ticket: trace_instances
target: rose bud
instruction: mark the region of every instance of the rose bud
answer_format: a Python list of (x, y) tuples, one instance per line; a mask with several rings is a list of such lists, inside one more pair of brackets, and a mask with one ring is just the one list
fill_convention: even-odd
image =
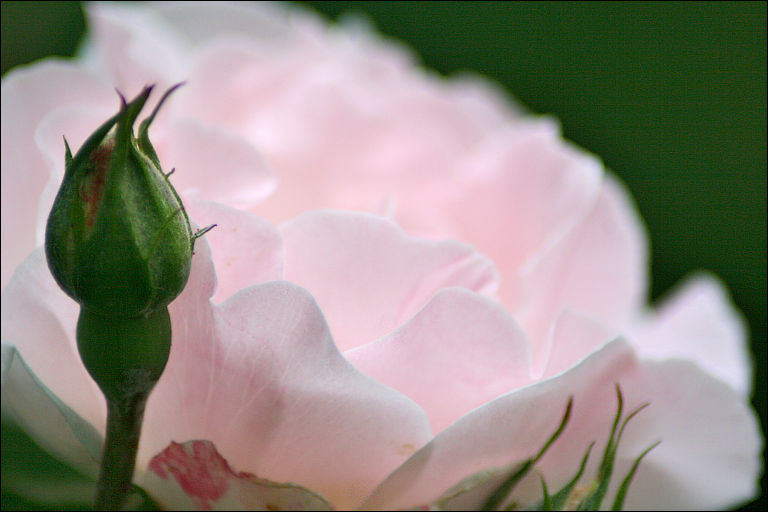
[[(171, 324), (167, 305), (181, 293), (189, 277), (194, 241), (208, 229), (193, 234), (188, 218), (178, 195), (161, 169), (158, 157), (148, 137), (148, 129), (159, 109), (178, 85), (167, 91), (148, 118), (141, 123), (137, 139), (132, 128), (153, 87), (147, 87), (130, 104), (122, 97), (121, 111), (94, 131), (73, 158), (67, 144), (65, 175), (48, 219), (45, 244), (48, 265), (59, 286), (81, 306), (77, 329), (78, 350), (85, 367), (104, 393), (110, 406), (117, 406), (135, 430), (140, 424), (144, 401), (163, 372), (169, 356), (171, 343)], [(138, 439), (138, 431), (128, 437)]]
[(138, 139), (134, 136), (132, 127), (153, 88), (147, 86), (137, 98), (127, 104), (123, 98), (120, 112), (105, 123), (92, 134), (73, 158), (67, 145), (65, 174), (47, 223), (45, 247), (49, 267), (60, 287), (89, 312), (112, 317), (134, 317), (148, 314), (166, 306), (183, 290), (189, 276), (194, 236), (181, 201), (160, 166), (157, 156), (148, 136), (148, 128), (159, 108), (175, 87), (167, 92), (151, 115), (140, 126)]

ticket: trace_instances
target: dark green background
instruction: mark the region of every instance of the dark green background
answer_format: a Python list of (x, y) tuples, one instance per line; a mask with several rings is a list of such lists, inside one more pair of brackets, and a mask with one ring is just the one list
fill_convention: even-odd
[[(566, 137), (596, 154), (629, 185), (650, 232), (652, 244), (652, 299), (656, 299), (695, 269), (710, 269), (724, 280), (750, 325), (756, 367), (755, 404), (765, 430), (766, 418), (766, 3), (599, 3), (503, 3), (477, 2), (307, 2), (333, 20), (346, 11), (366, 13), (381, 32), (410, 44), (425, 65), (447, 75), (459, 70), (470, 69), (497, 80), (533, 112), (553, 114), (561, 120)], [(79, 2), (2, 2), (2, 71), (49, 54), (71, 55), (85, 26)], [(9, 489), (17, 489), (26, 474), (56, 477), (61, 472), (40, 453), (31, 454), (25, 437), (4, 421), (2, 443), (3, 509), (31, 505)], [(764, 495), (747, 508), (762, 509), (766, 504)]]

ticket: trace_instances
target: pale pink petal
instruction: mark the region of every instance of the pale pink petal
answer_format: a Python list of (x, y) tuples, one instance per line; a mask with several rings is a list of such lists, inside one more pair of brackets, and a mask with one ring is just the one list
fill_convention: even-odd
[(128, 96), (138, 94), (144, 86), (157, 83), (162, 90), (185, 79), (185, 66), (190, 44), (183, 36), (175, 31), (148, 7), (137, 5), (128, 6), (114, 3), (95, 3), (88, 6), (89, 38), (86, 48), (86, 57), (89, 63), (109, 78), (112, 83)]
[(677, 288), (657, 309), (639, 320), (628, 333), (629, 337), (639, 354), (645, 357), (656, 359), (679, 358), (694, 361), (713, 375), (728, 383), (745, 396), (749, 396), (752, 385), (752, 365), (747, 343), (748, 338), (743, 318), (735, 308), (721, 282), (712, 275), (700, 275), (690, 278)]
[[(252, 42), (228, 38), (224, 40), (211, 42), (195, 54), (188, 73), (188, 81), (183, 94), (179, 98), (179, 107), (184, 114), (209, 124), (223, 126), (232, 130), (249, 134), (249, 138), (262, 147), (264, 141), (259, 135), (269, 138), (273, 129), (281, 132), (279, 123), (281, 118), (278, 113), (283, 105), (285, 95), (292, 89), (297, 70), (291, 68), (292, 58), (284, 55), (288, 62), (276, 62), (271, 57), (275, 52), (259, 52)], [(263, 130), (259, 130), (254, 126), (263, 126)]]
[(542, 366), (535, 368), (536, 375), (541, 379), (548, 378), (568, 369), (578, 363), (590, 354), (617, 336), (617, 332), (611, 329), (589, 317), (564, 308), (551, 329), (546, 349), (539, 362)]
[(79, 309), (78, 305), (61, 291), (48, 270), (43, 249), (36, 249), (18, 268), (11, 281), (2, 294), (2, 340), (14, 345), (30, 369), (48, 389), (79, 415), (98, 429), (103, 429), (106, 409), (104, 400), (98, 388), (86, 371), (78, 354), (75, 339), (75, 330)]
[(222, 204), (208, 201), (201, 201), (188, 195), (184, 199), (187, 213), (195, 224), (202, 228), (215, 224), (216, 226), (204, 235), (211, 248), (212, 256), (216, 271), (217, 287), (214, 302), (222, 302), (247, 286), (283, 279), (283, 255), (282, 240), (276, 228), (266, 221), (248, 212), (231, 208)]
[[(545, 477), (550, 490), (559, 489), (574, 473), (590, 442), (598, 441), (582, 485), (587, 485), (596, 468), (616, 411), (615, 382), (620, 384), (625, 397), (625, 414), (647, 401), (651, 404), (630, 422), (620, 445), (612, 485), (604, 505), (609, 506), (616, 489), (635, 457), (654, 442), (663, 441), (643, 461), (628, 494), (626, 509), (717, 509), (731, 506), (754, 495), (759, 470), (761, 441), (756, 418), (734, 390), (685, 361), (638, 362), (626, 342), (612, 342), (572, 369), (554, 378), (506, 395), (468, 414), (417, 453), (382, 484), (362, 507), (392, 509), (430, 503), (444, 491), (468, 475), (490, 467), (504, 467), (534, 455), (559, 424), (569, 396), (574, 396), (573, 412), (568, 426), (537, 466)], [(540, 498), (540, 485), (523, 486), (515, 496), (523, 506)], [(466, 496), (470, 508), (478, 508), (488, 495)]]
[[(8, 283), (16, 266), (20, 264), (37, 245), (35, 237), (39, 198), (49, 179), (49, 163), (39, 151), (35, 143), (35, 132), (40, 122), (52, 111), (60, 107), (73, 104), (96, 106), (116, 104), (114, 91), (97, 77), (69, 63), (49, 60), (32, 67), (17, 68), (4, 77), (2, 83), (2, 99), (1, 144), (2, 166), (0, 190), (2, 197), (0, 202), (2, 230), (2, 288)], [(60, 150), (63, 157), (64, 148), (60, 141)]]
[(147, 472), (141, 482), (142, 486), (151, 492), (154, 499), (168, 509), (174, 510), (332, 510), (331, 505), (320, 496), (307, 489), (287, 483), (278, 483), (260, 478), (250, 473), (234, 471), (210, 441), (195, 440), (182, 444), (174, 443), (152, 458)]
[(233, 34), (266, 40), (276, 38), (282, 42), (296, 36), (291, 26), (289, 13), (296, 9), (287, 9), (265, 2), (244, 5), (238, 2), (166, 2), (156, 5), (156, 12), (160, 14), (163, 20), (191, 41), (199, 44), (207, 42), (218, 37), (227, 37)]
[(370, 215), (349, 212), (318, 211), (304, 214), (280, 226), (285, 248), (285, 278), (308, 289), (316, 298), (328, 320), (333, 335), (341, 350), (347, 350), (374, 340), (384, 335), (413, 316), (435, 292), (444, 287), (457, 286), (488, 294), (494, 293), (498, 275), (491, 262), (466, 245), (450, 241), (438, 242), (428, 241), (409, 236), (391, 221)]
[(516, 278), (522, 265), (548, 248), (585, 215), (597, 195), (602, 171), (600, 163), (593, 157), (564, 145), (558, 127), (552, 122), (527, 122), (524, 127), (505, 131), (502, 135), (488, 140), (483, 150), (474, 154), (468, 170), (462, 198), (447, 206), (451, 221), (455, 227), (458, 239), (470, 241), (496, 262), (504, 278), (499, 295), (508, 308), (513, 309), (520, 303), (523, 290), (519, 288)]
[(209, 303), (213, 283), (207, 243), (201, 240), (196, 251), (190, 283), (171, 308), (174, 341), (168, 366), (148, 404), (139, 459), (142, 465), (170, 443), (198, 439), (210, 440), (232, 466), (274, 481), (296, 483), (320, 493), (341, 508), (356, 506), (388, 473), (431, 438), (426, 414), (410, 399), (358, 372), (338, 353), (317, 304), (305, 291), (290, 283), (276, 282), (244, 289), (219, 307)]
[(439, 291), (410, 321), (381, 339), (345, 353), (347, 359), (360, 370), (412, 398), (427, 412), (434, 433), (439, 433), (472, 409), (505, 393), (528, 384), (531, 380), (528, 344), (524, 333), (509, 314), (496, 302), (465, 289), (452, 288)]
[[(456, 194), (455, 177), (469, 152), (491, 133), (500, 120), (489, 120), (479, 87), (465, 93), (459, 86), (455, 90), (425, 76), (409, 74), (402, 52), (390, 51), (375, 58), (362, 52), (372, 42), (339, 36), (339, 41), (303, 45), (296, 41), (286, 43), (278, 49), (270, 48), (271, 40), (232, 38), (212, 42), (197, 55), (192, 69), (189, 88), (182, 100), (185, 114), (246, 133), (267, 157), (280, 176), (280, 187), (256, 212), (274, 221), (284, 220), (310, 209), (331, 207), (382, 213), (382, 205), (398, 204), (398, 218), (426, 232), (426, 223), (416, 214), (431, 215), (440, 202)], [(344, 56), (329, 59), (332, 50)]]
[(487, 77), (468, 71), (462, 71), (461, 73), (453, 76), (451, 81), (440, 82), (445, 86), (445, 94), (452, 100), (455, 107), (461, 110), (474, 125), (483, 129), (490, 135), (508, 127), (511, 121), (520, 121), (525, 108), (520, 105), (515, 104), (514, 99), (509, 97), (501, 84), (495, 82)]
[(187, 119), (174, 121), (170, 126), (166, 127), (167, 141), (164, 146), (157, 148), (166, 172), (173, 168), (177, 169), (172, 179), (175, 187), (181, 192), (196, 191), (202, 199), (224, 202), (233, 206), (247, 208), (252, 206), (271, 193), (276, 184), (275, 178), (268, 166), (255, 147), (241, 136), (227, 130), (205, 125), (197, 121)]
[(516, 316), (524, 327), (533, 345), (534, 364), (538, 365), (547, 338), (554, 322), (564, 308), (590, 316), (611, 329), (621, 329), (644, 302), (647, 283), (647, 252), (644, 229), (627, 193), (615, 179), (606, 174), (600, 194), (589, 213), (560, 240), (538, 259), (525, 266), (522, 283), (525, 294), (525, 302), (516, 312)]

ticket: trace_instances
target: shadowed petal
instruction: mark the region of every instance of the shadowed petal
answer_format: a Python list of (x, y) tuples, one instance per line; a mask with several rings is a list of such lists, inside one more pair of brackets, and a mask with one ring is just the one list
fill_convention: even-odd
[[(610, 343), (570, 370), (551, 379), (506, 395), (468, 414), (417, 453), (386, 480), (363, 506), (369, 508), (397, 508), (429, 503), (466, 476), (491, 467), (504, 467), (532, 456), (552, 433), (559, 422), (569, 396), (574, 396), (572, 417), (562, 435), (537, 465), (551, 489), (558, 489), (569, 480), (591, 441), (605, 444), (616, 409), (615, 383), (619, 383), (624, 393), (626, 410), (630, 411), (646, 401), (651, 405), (631, 421), (622, 439), (614, 471), (616, 475), (625, 475), (637, 455), (659, 439), (663, 442), (644, 459), (629, 491), (626, 509), (717, 509), (731, 506), (753, 495), (761, 462), (759, 455), (761, 442), (756, 419), (748, 407), (731, 388), (684, 361), (639, 362), (624, 341)], [(540, 499), (541, 487), (536, 477), (515, 491), (516, 500), (524, 506)], [(463, 503), (470, 508), (478, 508), (488, 496), (484, 493), (463, 496)], [(610, 503), (621, 478), (615, 477), (605, 503)], [(598, 457), (593, 457), (585, 475), (594, 475)]]

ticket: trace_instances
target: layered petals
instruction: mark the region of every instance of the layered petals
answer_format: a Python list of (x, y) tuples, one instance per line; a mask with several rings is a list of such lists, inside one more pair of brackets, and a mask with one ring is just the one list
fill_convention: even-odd
[(451, 288), (439, 291), (409, 322), (377, 341), (346, 352), (347, 359), (363, 372), (407, 395), (423, 407), (429, 416), (433, 431), (439, 433), (469, 411), (507, 392), (529, 384), (532, 380), (528, 342), (524, 333), (514, 320), (498, 303), (465, 289)]
[(336, 349), (324, 319), (314, 300), (301, 288), (286, 282), (275, 282), (245, 289), (217, 307), (208, 300), (212, 292), (212, 267), (204, 244), (199, 245), (188, 286), (170, 308), (173, 323), (174, 341), (168, 365), (148, 404), (139, 461), (145, 464), (171, 443), (197, 439), (210, 440), (232, 466), (277, 482), (294, 482), (320, 493), (340, 508), (355, 507), (386, 475), (432, 437), (423, 411), (411, 400), (355, 370)]
[[(384, 42), (358, 20), (329, 26), (303, 9), (261, 4), (173, 2), (138, 6), (98, 4), (88, 6), (91, 34), (79, 64), (50, 61), (10, 72), (2, 82), (2, 405), (43, 447), (88, 475), (96, 472), (106, 417), (103, 397), (79, 360), (75, 335), (78, 309), (51, 278), (42, 249), (46, 219), (63, 174), (65, 135), (73, 152), (118, 107), (114, 87), (129, 96), (150, 83), (161, 88), (188, 81), (153, 123), (151, 136), (164, 170), (178, 190), (194, 228), (216, 227), (195, 241), (190, 282), (169, 308), (174, 336), (168, 364), (147, 405), (135, 478), (161, 505), (168, 508), (227, 509), (394, 509), (437, 506), (476, 510), (516, 464), (535, 454), (559, 423), (570, 397), (573, 414), (562, 435), (535, 466), (553, 491), (571, 478), (591, 442), (597, 444), (577, 492), (588, 489), (616, 414), (616, 385), (623, 391), (625, 412), (650, 404), (628, 423), (619, 447), (608, 503), (637, 456), (656, 441), (662, 441), (642, 462), (627, 496), (627, 509), (725, 508), (755, 495), (762, 439), (747, 401), (752, 379), (744, 324), (721, 285), (711, 276), (695, 276), (653, 310), (645, 310), (649, 253), (644, 228), (626, 191), (595, 157), (565, 143), (556, 120), (528, 115), (491, 83), (470, 75), (446, 80), (416, 68), (417, 59), (404, 47)], [(522, 481), (513, 496), (524, 508), (541, 499), (540, 481), (533, 475)]]
[(308, 289), (318, 301), (326, 316), (340, 350), (344, 351), (379, 338), (407, 320), (440, 288), (458, 286), (491, 295), (497, 286), (498, 275), (492, 263), (469, 246), (451, 241), (432, 242), (407, 235), (393, 222), (370, 215), (345, 212), (318, 211), (305, 214), (280, 226), (285, 246), (285, 278)]
[(647, 250), (643, 228), (624, 188), (614, 179), (606, 176), (597, 199), (588, 214), (555, 244), (536, 259), (530, 262), (521, 273), (525, 301), (517, 310), (517, 316), (531, 339), (535, 363), (539, 359), (550, 329), (563, 309), (571, 309), (588, 315), (614, 329), (622, 329), (644, 302), (647, 283)]
[(246, 211), (235, 209), (219, 203), (199, 200), (194, 194), (188, 194), (186, 198), (187, 212), (192, 220), (200, 227), (215, 225), (205, 236), (211, 248), (211, 254), (216, 272), (217, 287), (213, 299), (217, 302), (223, 302), (244, 287), (282, 279), (283, 275), (283, 249), (282, 240), (276, 228), (266, 221)]
[[(625, 396), (625, 409), (630, 411), (647, 401), (651, 404), (630, 421), (621, 442), (614, 470), (616, 477), (607, 497), (609, 504), (620, 480), (640, 453), (658, 440), (662, 443), (645, 458), (630, 488), (626, 503), (627, 509), (661, 509), (722, 508), (752, 496), (755, 491), (755, 476), (761, 463), (758, 454), (762, 443), (755, 416), (731, 388), (684, 361), (640, 362), (624, 341), (609, 344), (566, 373), (506, 395), (472, 412), (444, 431), (389, 477), (364, 504), (365, 508), (394, 509), (432, 502), (445, 490), (472, 473), (492, 467), (505, 467), (533, 456), (557, 427), (569, 397), (574, 399), (572, 416), (562, 435), (537, 465), (550, 489), (558, 489), (570, 480), (591, 441), (597, 441), (599, 449), (607, 439), (616, 409), (615, 383), (620, 384)], [(541, 499), (541, 486), (533, 482), (517, 490), (514, 499), (524, 507)], [(476, 486), (477, 492), (463, 496), (463, 507), (478, 509), (488, 496), (485, 486)], [(594, 456), (585, 475), (594, 475), (598, 457)], [(589, 485), (586, 476), (580, 485)]]

